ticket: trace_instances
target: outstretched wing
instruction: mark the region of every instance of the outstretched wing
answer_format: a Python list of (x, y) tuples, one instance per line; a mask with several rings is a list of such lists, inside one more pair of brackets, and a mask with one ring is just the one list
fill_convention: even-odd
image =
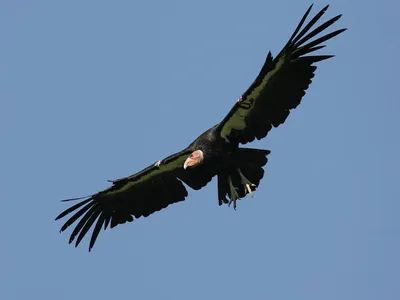
[(60, 231), (63, 231), (73, 224), (77, 222), (68, 242), (72, 243), (77, 236), (75, 247), (79, 244), (90, 228), (94, 225), (89, 247), (89, 252), (94, 245), (100, 231), (102, 227), (107, 228), (110, 223), (111, 228), (124, 223), (133, 221), (134, 218), (138, 218), (142, 216), (146, 217), (153, 213), (162, 209), (173, 203), (183, 201), (188, 194), (182, 182), (176, 177), (175, 172), (183, 167), (184, 161), (190, 153), (190, 151), (185, 150), (170, 156), (163, 160), (158, 162), (131, 176), (112, 181), (113, 185), (109, 188), (87, 198), (71, 199), (63, 201), (82, 200), (82, 201), (70, 207), (60, 214), (56, 219), (57, 220), (62, 218), (73, 212), (75, 213), (65, 222)]
[(310, 30), (326, 11), (329, 6), (325, 7), (300, 31), (313, 5), (311, 5), (301, 20), (289, 41), (275, 59), (268, 53), (265, 63), (258, 76), (250, 87), (240, 98), (222, 122), (218, 125), (221, 137), (230, 142), (245, 144), (254, 140), (264, 138), (272, 127), (277, 127), (285, 121), (291, 110), (297, 107), (311, 82), (317, 67), (312, 64), (333, 57), (332, 55), (307, 55), (324, 47), (323, 43), (346, 30), (344, 29), (336, 30), (321, 37), (312, 39), (339, 19), (341, 15), (334, 17), (311, 31)]

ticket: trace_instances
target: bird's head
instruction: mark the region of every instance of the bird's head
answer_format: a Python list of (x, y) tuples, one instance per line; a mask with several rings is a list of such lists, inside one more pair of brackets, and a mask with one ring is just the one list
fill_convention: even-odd
[(197, 166), (203, 162), (204, 156), (202, 151), (201, 150), (197, 150), (193, 152), (189, 156), (184, 163), (183, 168), (186, 169), (189, 167), (193, 167)]

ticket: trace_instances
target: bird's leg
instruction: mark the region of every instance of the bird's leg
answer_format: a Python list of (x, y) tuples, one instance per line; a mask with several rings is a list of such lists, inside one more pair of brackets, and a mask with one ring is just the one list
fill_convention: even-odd
[(242, 184), (243, 184), (245, 189), (245, 193), (249, 193), (253, 198), (252, 190), (251, 187), (255, 187), (256, 185), (250, 182), (243, 174), (239, 168), (237, 170), (240, 176)]
[(230, 189), (230, 200), (228, 206), (230, 206), (233, 201), (233, 207), (236, 211), (236, 200), (239, 199), (239, 195), (237, 191), (232, 182), (231, 177), (230, 175), (228, 178), (228, 181)]

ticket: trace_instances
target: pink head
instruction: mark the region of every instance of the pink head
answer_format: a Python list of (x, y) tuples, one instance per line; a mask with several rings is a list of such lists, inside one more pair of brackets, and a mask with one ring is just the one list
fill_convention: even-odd
[(201, 150), (197, 150), (191, 153), (191, 154), (186, 160), (183, 166), (184, 169), (186, 169), (189, 167), (194, 167), (202, 163), (202, 162), (204, 158), (203, 153)]

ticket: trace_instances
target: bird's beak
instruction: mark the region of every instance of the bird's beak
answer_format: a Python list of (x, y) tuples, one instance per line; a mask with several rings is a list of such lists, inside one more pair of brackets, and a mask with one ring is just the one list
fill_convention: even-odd
[(188, 158), (187, 158), (184, 164), (183, 168), (186, 170), (189, 165), (190, 167), (193, 163), (193, 161), (190, 157)]
[(188, 157), (184, 163), (183, 167), (185, 170), (189, 167), (193, 167), (199, 165), (203, 160), (203, 152), (200, 150), (196, 150)]
[(185, 162), (183, 168), (186, 170), (188, 167), (192, 167), (196, 165), (197, 164), (199, 163), (196, 161), (197, 160), (190, 157), (188, 158), (187, 158)]

